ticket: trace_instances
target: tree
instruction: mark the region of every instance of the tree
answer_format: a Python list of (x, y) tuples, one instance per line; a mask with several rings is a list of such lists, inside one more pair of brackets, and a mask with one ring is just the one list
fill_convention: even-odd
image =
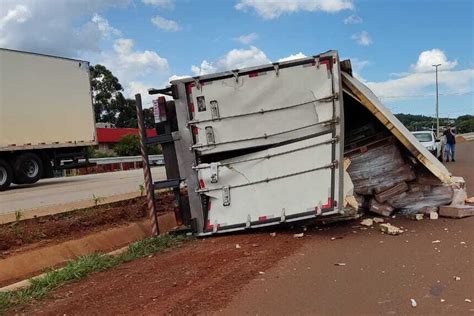
[(96, 122), (106, 122), (114, 124), (116, 123), (117, 117), (121, 107), (125, 103), (125, 99), (122, 93), (123, 89), (117, 77), (114, 76), (111, 71), (104, 66), (99, 64), (90, 67), (91, 84), (95, 117)]
[[(116, 127), (127, 128), (138, 128), (137, 119), (137, 115), (135, 103), (135, 100), (131, 99), (126, 99), (123, 105), (120, 105), (118, 109), (118, 115), (116, 121)], [(144, 108), (143, 111), (144, 119), (146, 128), (155, 128), (153, 109), (151, 108)]]
[[(136, 156), (141, 154), (140, 144), (140, 140), (138, 135), (126, 135), (121, 138), (121, 140), (115, 145), (114, 149), (115, 153), (119, 156)], [(153, 145), (151, 146), (147, 146), (147, 150), (148, 154), (162, 154), (161, 147), (158, 145)]]

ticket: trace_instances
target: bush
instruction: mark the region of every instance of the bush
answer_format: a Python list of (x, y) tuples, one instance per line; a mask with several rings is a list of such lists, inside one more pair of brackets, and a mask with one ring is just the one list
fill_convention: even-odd
[[(124, 135), (114, 148), (115, 153), (119, 156), (136, 156), (141, 155), (140, 140), (138, 135)], [(158, 145), (154, 145), (152, 146), (147, 146), (147, 150), (148, 154), (162, 154), (161, 147)]]

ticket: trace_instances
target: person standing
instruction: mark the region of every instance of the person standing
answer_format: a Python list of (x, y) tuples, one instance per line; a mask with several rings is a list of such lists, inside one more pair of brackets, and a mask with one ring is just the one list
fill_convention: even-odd
[(446, 138), (446, 143), (445, 147), (446, 155), (446, 161), (449, 162), (451, 157), (451, 161), (454, 162), (455, 160), (455, 146), (456, 142), (455, 137), (456, 136), (454, 128), (449, 128), (442, 134), (447, 137)]

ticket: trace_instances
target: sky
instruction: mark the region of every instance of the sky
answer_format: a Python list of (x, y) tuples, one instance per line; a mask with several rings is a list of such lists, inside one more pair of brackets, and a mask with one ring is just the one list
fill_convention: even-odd
[[(439, 91), (440, 116), (453, 118), (465, 114), (474, 114), (474, 1), (468, 0), (248, 0), (0, 0), (0, 47), (88, 60), (93, 64), (104, 64), (118, 77), (124, 88), (124, 93), (130, 97), (139, 92), (145, 95), (148, 88), (163, 88), (172, 79), (264, 64), (269, 62), (314, 55), (333, 49), (339, 52), (341, 59), (351, 59), (355, 76), (368, 85), (393, 112), (434, 116), (435, 110), (435, 76), (433, 64), (439, 64)], [(145, 106), (151, 105), (150, 98), (145, 96)]]

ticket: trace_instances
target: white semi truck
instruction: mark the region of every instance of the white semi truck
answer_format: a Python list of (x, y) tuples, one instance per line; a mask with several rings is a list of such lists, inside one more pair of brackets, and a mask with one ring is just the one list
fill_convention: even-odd
[(89, 63), (85, 61), (4, 49), (0, 49), (0, 190), (6, 190), (11, 183), (22, 184), (36, 183), (41, 178), (52, 177), (54, 170), (80, 167), (88, 164), (78, 160), (86, 157), (86, 147), (97, 144), (89, 72)]
[[(402, 186), (403, 196), (411, 197), (424, 205), (437, 205), (450, 202), (452, 177), (446, 168), (426, 150), (365, 85), (352, 76), (350, 61), (340, 61), (336, 50), (312, 57), (172, 81), (168, 91), (175, 99), (178, 131), (173, 135), (180, 176), (187, 183), (189, 198), (191, 225), (196, 233), (202, 235), (240, 230), (302, 220), (345, 215), (358, 207), (356, 200), (364, 195), (377, 206), (373, 196), (380, 200), (385, 199), (379, 192), (393, 197), (396, 193), (390, 191)], [(434, 193), (427, 192), (422, 196), (418, 184), (426, 174), (432, 177), (431, 182), (437, 185)], [(444, 201), (436, 200), (439, 188), (446, 191)], [(410, 207), (402, 198), (401, 202), (394, 199), (393, 204), (399, 207)], [(376, 152), (386, 156), (366, 159), (366, 155)], [(363, 187), (368, 180), (370, 187)]]

